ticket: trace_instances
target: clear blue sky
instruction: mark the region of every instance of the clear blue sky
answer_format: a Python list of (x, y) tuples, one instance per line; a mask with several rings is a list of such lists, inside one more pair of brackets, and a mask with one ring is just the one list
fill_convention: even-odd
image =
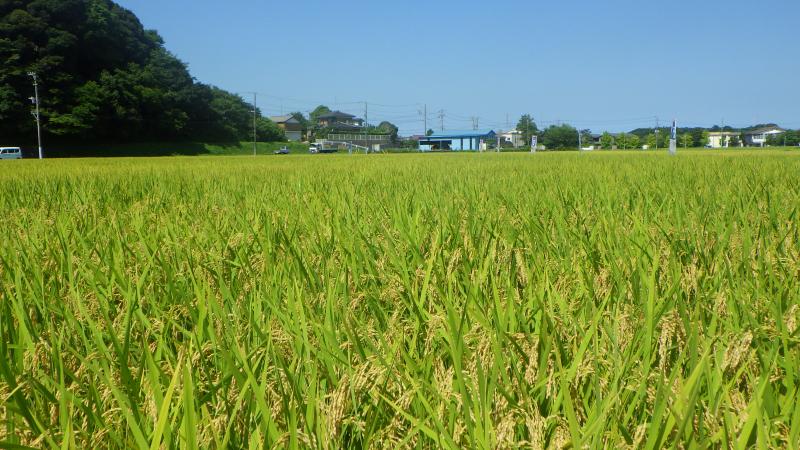
[(320, 103), (362, 116), (364, 105), (351, 103), (369, 101), (369, 121), (391, 120), (406, 134), (423, 132), (421, 105), (428, 104), (429, 128), (438, 128), (437, 110), (444, 109), (446, 129), (471, 129), (470, 116), (480, 117), (480, 128), (504, 129), (507, 113), (513, 126), (521, 113), (531, 113), (541, 126), (559, 120), (596, 131), (621, 131), (654, 124), (656, 115), (665, 123), (676, 117), (682, 126), (711, 126), (724, 120), (726, 125), (739, 126), (769, 122), (800, 129), (800, 0), (592, 1), (567, 0), (546, 2), (514, 0), (474, 1), (401, 1), (117, 0), (139, 16), (146, 28), (159, 30), (168, 49), (186, 62), (196, 79), (236, 92), (256, 91), (262, 94), (258, 103), (266, 114), (309, 110)]

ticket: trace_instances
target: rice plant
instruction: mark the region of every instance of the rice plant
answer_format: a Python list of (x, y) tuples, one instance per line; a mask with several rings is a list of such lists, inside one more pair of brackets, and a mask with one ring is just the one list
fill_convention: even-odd
[(0, 183), (0, 448), (666, 448), (799, 448), (800, 437), (800, 153), (767, 152), (685, 153), (675, 158), (651, 153), (314, 156), (23, 161), (3, 168)]

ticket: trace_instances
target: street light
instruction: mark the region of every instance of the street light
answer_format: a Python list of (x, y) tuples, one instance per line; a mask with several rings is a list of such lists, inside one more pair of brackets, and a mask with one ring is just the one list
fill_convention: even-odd
[(39, 108), (38, 83), (38, 75), (34, 72), (28, 72), (28, 75), (33, 78), (33, 83), (35, 92), (35, 96), (30, 98), (32, 102), (35, 106), (35, 109), (32, 113), (35, 118), (37, 126), (38, 148), (38, 155), (39, 159), (43, 159), (43, 155), (41, 139), (40, 113)]

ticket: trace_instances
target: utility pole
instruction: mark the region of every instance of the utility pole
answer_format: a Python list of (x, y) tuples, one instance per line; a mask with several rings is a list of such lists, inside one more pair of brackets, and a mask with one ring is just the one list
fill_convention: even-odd
[(506, 128), (507, 130), (510, 129), (509, 115), (510, 114), (506, 113)]
[(473, 130), (478, 130), (479, 126), (479, 117), (478, 117), (472, 116), (474, 117), (471, 117), (473, 128)]
[(424, 107), (424, 124), (425, 128), (423, 134), (424, 136), (427, 135), (428, 128), (427, 123), (427, 104), (425, 104)]
[(427, 136), (428, 125), (427, 124), (427, 106), (425, 103), (423, 111), (418, 111), (425, 116), (424, 117), (423, 122), (424, 120), (424, 129), (422, 135), (423, 136)]
[(444, 125), (445, 111), (442, 109), (441, 109), (438, 116), (440, 120), (440, 127), (442, 132), (444, 132)]
[(655, 150), (658, 150), (658, 143), (659, 123), (659, 119), (657, 115), (656, 117), (656, 125), (654, 133), (655, 135)]
[(258, 141), (258, 134), (256, 125), (256, 121), (258, 112), (258, 108), (256, 106), (258, 99), (258, 94), (253, 91), (253, 156), (256, 156), (256, 141)]
[(582, 151), (582, 138), (581, 134), (582, 134), (580, 129), (578, 129), (578, 150), (581, 151)]
[(35, 96), (31, 99), (35, 106), (35, 110), (33, 114), (35, 118), (37, 126), (38, 150), (38, 158), (43, 160), (43, 155), (41, 135), (40, 116), (39, 102), (38, 89), (38, 75), (34, 72), (29, 72), (28, 75), (32, 77), (35, 94)]
[(364, 145), (367, 150), (365, 150), (365, 154), (369, 153), (368, 132), (368, 104), (365, 100), (364, 104), (365, 112), (364, 133)]

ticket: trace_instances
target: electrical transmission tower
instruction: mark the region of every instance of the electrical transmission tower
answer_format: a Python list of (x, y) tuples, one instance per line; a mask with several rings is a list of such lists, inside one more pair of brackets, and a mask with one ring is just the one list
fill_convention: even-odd
[(478, 117), (473, 116), (471, 118), (473, 129), (474, 130), (478, 130), (479, 128), (479, 122), (480, 118)]

